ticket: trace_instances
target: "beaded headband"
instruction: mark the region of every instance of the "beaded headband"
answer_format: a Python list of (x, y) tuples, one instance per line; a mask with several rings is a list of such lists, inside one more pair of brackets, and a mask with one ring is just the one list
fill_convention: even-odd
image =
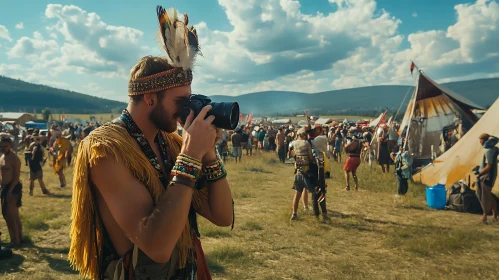
[(131, 96), (140, 95), (157, 92), (177, 87), (191, 85), (193, 77), (191, 70), (184, 70), (181, 68), (174, 68), (169, 70), (152, 75), (132, 80), (129, 81), (128, 90), (128, 95)]

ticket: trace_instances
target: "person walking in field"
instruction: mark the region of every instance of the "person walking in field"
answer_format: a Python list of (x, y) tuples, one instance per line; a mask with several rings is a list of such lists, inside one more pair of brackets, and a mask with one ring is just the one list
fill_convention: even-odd
[(355, 190), (358, 190), (359, 185), (358, 180), (357, 174), (357, 170), (361, 163), (361, 157), (362, 146), (359, 140), (353, 138), (352, 141), (345, 146), (345, 150), (348, 155), (348, 158), (345, 163), (344, 168), (346, 184), (346, 190), (349, 191), (350, 189), (350, 172), (354, 180), (355, 186)]
[(29, 192), (30, 196), (33, 196), (34, 187), (35, 183), (35, 180), (37, 180), (42, 190), (42, 193), (46, 195), (51, 193), (46, 189), (45, 184), (43, 180), (43, 174), (42, 165), (44, 158), (44, 152), (43, 148), (40, 143), (40, 138), (36, 132), (33, 136), (34, 142), (32, 142), (29, 148), (31, 157), (29, 161), (30, 177), (29, 175), (30, 183), (30, 190)]
[(295, 165), (293, 189), (295, 190), (295, 194), (293, 199), (291, 220), (295, 220), (298, 218), (297, 211), (299, 202), (303, 192), (306, 188), (310, 193), (314, 193), (314, 188), (312, 179), (309, 173), (310, 165), (315, 159), (313, 155), (312, 149), (312, 145), (306, 140), (307, 136), (304, 128), (302, 128), (297, 131), (297, 135), (298, 139), (294, 141), (290, 144), (290, 151), (294, 151), (295, 159)]
[(55, 158), (53, 167), (56, 174), (59, 178), (61, 188), (64, 188), (66, 185), (66, 180), (65, 176), (64, 171), (67, 165), (67, 159), (71, 150), (71, 144), (68, 139), (62, 136), (58, 130), (55, 135), (56, 139), (51, 150)]
[(241, 162), (242, 154), (242, 143), (243, 137), (241, 128), (237, 128), (234, 132), (234, 133), (231, 137), (233, 151), (233, 155), (236, 163)]
[(276, 142), (278, 156), (281, 163), (285, 163), (286, 159), (286, 150), (287, 152), (286, 145), (286, 136), (284, 132), (282, 127), (279, 127), (276, 135), (275, 144)]
[(13, 140), (9, 137), (5, 137), (0, 140), (0, 150), (2, 154), (0, 161), (1, 187), (0, 196), (2, 214), (6, 222), (10, 237), (10, 243), (5, 247), (10, 248), (19, 248), (22, 243), (22, 226), (19, 214), (19, 209), (22, 205), (22, 184), (20, 180), (21, 164), (20, 160), (13, 150)]

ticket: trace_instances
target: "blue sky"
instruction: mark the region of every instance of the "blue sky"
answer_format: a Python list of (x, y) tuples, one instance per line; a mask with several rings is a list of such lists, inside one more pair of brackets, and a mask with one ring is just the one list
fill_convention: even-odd
[(499, 5), (497, 0), (421, 0), (417, 1), (371, 0), (224, 0), (140, 1), (95, 0), (75, 1), (15, 0), (0, 3), (0, 75), (4, 75), (102, 97), (125, 101), (129, 70), (140, 57), (148, 54), (162, 55), (154, 38), (157, 27), (155, 8), (157, 4), (176, 8), (182, 13), (188, 13), (191, 23), (197, 27), (204, 56), (198, 59), (193, 86), (194, 92), (212, 95), (218, 94), (237, 95), (256, 91), (281, 90), (316, 92), (345, 88), (383, 84), (410, 84), (412, 80), (408, 70), (411, 58), (436, 80), (442, 82), (499, 76)]

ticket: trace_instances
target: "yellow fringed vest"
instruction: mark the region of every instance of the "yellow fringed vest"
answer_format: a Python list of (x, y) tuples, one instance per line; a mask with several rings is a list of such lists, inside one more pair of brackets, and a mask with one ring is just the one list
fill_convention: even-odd
[[(118, 124), (108, 123), (96, 129), (80, 143), (78, 150), (74, 168), (72, 208), (72, 219), (70, 232), (71, 240), (69, 255), (69, 261), (72, 267), (80, 272), (81, 277), (93, 279), (99, 279), (100, 275), (105, 268), (101, 268), (97, 256), (101, 254), (103, 243), (103, 225), (98, 210), (97, 202), (94, 198), (90, 178), (90, 170), (101, 158), (112, 157), (124, 163), (129, 169), (135, 178), (145, 185), (155, 204), (166, 191), (161, 184), (157, 170), (153, 167), (136, 142), (129, 134), (125, 128)], [(188, 220), (172, 255), (178, 256), (178, 269), (184, 268), (186, 262), (189, 249), (193, 247), (191, 236), (191, 227)], [(182, 143), (181, 137), (175, 133), (162, 133), (169, 149), (168, 154), (169, 158), (176, 158), (180, 151)], [(198, 209), (202, 202), (208, 200), (208, 192), (206, 187), (194, 192), (192, 202), (193, 208)]]

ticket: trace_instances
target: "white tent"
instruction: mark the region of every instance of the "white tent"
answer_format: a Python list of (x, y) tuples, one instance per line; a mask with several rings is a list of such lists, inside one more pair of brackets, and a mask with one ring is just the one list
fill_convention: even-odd
[(407, 135), (405, 146), (408, 151), (414, 154), (414, 166), (420, 166), (425, 165), (430, 162), (434, 155), (434, 151), (437, 151), (441, 144), (444, 132), (452, 129), (457, 131), (458, 137), (462, 137), (478, 120), (477, 116), (470, 110), (483, 108), (445, 88), (439, 85), (419, 71), (417, 83), (400, 127), (399, 134), (403, 135)]
[(320, 118), (315, 121), (315, 125), (326, 125), (332, 123), (332, 119), (330, 118)]
[[(496, 101), (478, 122), (451, 148), (445, 153), (439, 157), (431, 164), (418, 173), (413, 176), (414, 180), (422, 183), (428, 186), (432, 186), (438, 184), (444, 184), (448, 187), (462, 179), (466, 179), (471, 174), (470, 178), (474, 181), (476, 177), (471, 172), (473, 168), (481, 163), (484, 153), (484, 149), (479, 142), (479, 136), (483, 133), (487, 133), (494, 136), (499, 137), (499, 127), (498, 123), (499, 115), (499, 98)], [(499, 187), (499, 180), (496, 180), (495, 187)]]
[(291, 122), (291, 120), (289, 119), (278, 119), (273, 121), (272, 120), (272, 124), (290, 124)]
[(304, 126), (308, 125), (308, 122), (304, 120), (302, 120), (298, 122), (299, 127), (300, 126)]

